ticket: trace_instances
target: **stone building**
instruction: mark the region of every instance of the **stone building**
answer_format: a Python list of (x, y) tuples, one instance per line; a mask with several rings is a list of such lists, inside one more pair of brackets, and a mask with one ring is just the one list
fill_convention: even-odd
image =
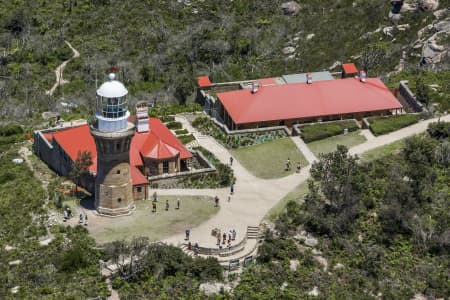
[(147, 199), (149, 195), (148, 184), (148, 178), (152, 176), (176, 173), (189, 170), (190, 162), (193, 156), (168, 128), (157, 118), (148, 118), (148, 107), (142, 103), (137, 106), (137, 116), (131, 116), (127, 108), (126, 96), (128, 92), (125, 87), (111, 76), (110, 80), (104, 83), (97, 91), (97, 106), (96, 121), (91, 124), (84, 122), (34, 132), (34, 149), (37, 155), (58, 173), (68, 177), (73, 164), (76, 160), (80, 151), (87, 151), (91, 153), (93, 164), (88, 168), (89, 172), (80, 178), (79, 184), (95, 195), (96, 201), (96, 207), (99, 213), (114, 215), (126, 214), (133, 206), (133, 200)]

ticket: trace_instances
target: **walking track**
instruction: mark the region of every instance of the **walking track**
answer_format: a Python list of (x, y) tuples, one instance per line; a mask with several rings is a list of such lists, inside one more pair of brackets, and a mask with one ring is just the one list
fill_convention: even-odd
[[(210, 235), (213, 228), (218, 228), (224, 231), (234, 228), (238, 234), (237, 239), (240, 240), (246, 232), (247, 226), (257, 226), (269, 210), (298, 185), (308, 179), (311, 164), (316, 158), (299, 137), (293, 137), (294, 142), (305, 155), (310, 165), (302, 170), (300, 174), (295, 173), (286, 177), (275, 179), (265, 179), (257, 178), (248, 171), (235, 158), (232, 167), (236, 178), (235, 193), (231, 197), (231, 202), (227, 201), (229, 195), (229, 189), (161, 189), (156, 191), (160, 195), (206, 195), (213, 196), (217, 195), (220, 199), (220, 211), (211, 218), (195, 228), (191, 228), (191, 241), (205, 247), (215, 247), (216, 239)], [(361, 154), (367, 151), (425, 131), (430, 123), (439, 120), (436, 118), (421, 122), (386, 135), (372, 138), (366, 142), (349, 149), (350, 154)], [(228, 164), (231, 156), (230, 152), (211, 137), (202, 135), (196, 131), (184, 117), (176, 117), (177, 120), (197, 138), (199, 145), (209, 150), (224, 164)], [(184, 242), (184, 234), (178, 234), (165, 239), (164, 242), (179, 245)], [(450, 115), (441, 117), (441, 121), (450, 121)]]

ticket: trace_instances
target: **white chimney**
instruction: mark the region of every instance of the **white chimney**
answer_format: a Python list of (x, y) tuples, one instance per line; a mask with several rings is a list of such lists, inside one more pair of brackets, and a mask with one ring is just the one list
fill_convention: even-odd
[(306, 83), (308, 84), (312, 84), (312, 74), (308, 72), (307, 74), (306, 72)]
[(251, 91), (253, 94), (258, 92), (258, 85), (254, 82), (252, 82), (252, 86)]
[(147, 132), (150, 130), (149, 125), (148, 108), (147, 103), (143, 102), (138, 102), (136, 105), (136, 124), (137, 132)]
[(363, 83), (367, 82), (366, 81), (366, 72), (362, 70), (360, 72), (360, 81)]

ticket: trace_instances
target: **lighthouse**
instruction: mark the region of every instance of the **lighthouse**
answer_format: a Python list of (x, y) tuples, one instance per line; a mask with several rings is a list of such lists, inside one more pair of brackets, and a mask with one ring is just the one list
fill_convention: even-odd
[(130, 168), (129, 153), (131, 140), (135, 132), (135, 126), (128, 121), (130, 114), (127, 107), (127, 96), (128, 92), (122, 83), (115, 79), (115, 73), (109, 74), (109, 80), (102, 84), (98, 89), (96, 93), (96, 120), (90, 125), (90, 131), (95, 141), (97, 153), (97, 171), (95, 183), (95, 208), (99, 214), (113, 216), (126, 215), (130, 213), (134, 207), (132, 192), (132, 186)]

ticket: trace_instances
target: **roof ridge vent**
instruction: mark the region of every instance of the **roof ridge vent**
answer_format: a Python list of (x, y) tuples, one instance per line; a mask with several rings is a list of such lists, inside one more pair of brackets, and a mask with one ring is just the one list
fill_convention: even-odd
[(253, 94), (257, 93), (259, 88), (259, 84), (255, 83), (257, 82), (252, 82), (251, 93)]
[(312, 80), (312, 75), (309, 71), (307, 74), (306, 72), (306, 83), (308, 84), (312, 84), (313, 78)]
[(360, 73), (360, 82), (364, 83), (366, 82), (366, 78), (367, 76), (365, 71), (363, 70), (361, 70)]

